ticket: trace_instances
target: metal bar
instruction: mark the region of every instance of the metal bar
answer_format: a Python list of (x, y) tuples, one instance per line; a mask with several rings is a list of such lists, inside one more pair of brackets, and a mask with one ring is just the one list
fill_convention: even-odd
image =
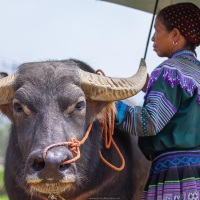
[(159, 0), (156, 0), (154, 10), (152, 19), (149, 32), (147, 41), (144, 55), (144, 61), (146, 58), (147, 52), (149, 44), (151, 34), (153, 26), (154, 20), (156, 13), (158, 5)]

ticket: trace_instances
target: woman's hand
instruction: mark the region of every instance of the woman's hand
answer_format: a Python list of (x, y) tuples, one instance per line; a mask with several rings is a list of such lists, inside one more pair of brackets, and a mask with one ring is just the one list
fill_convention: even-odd
[(121, 101), (117, 101), (116, 103), (115, 101), (116, 112), (115, 125), (120, 125), (124, 119), (126, 111), (127, 105), (125, 104)]

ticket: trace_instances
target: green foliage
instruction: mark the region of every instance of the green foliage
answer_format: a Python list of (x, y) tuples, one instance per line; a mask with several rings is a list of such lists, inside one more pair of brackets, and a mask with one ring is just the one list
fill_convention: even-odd
[(0, 158), (4, 158), (5, 156), (6, 149), (8, 141), (9, 133), (10, 126), (10, 122), (5, 118), (1, 116), (1, 113), (0, 115)]
[(1, 112), (0, 114), (0, 200), (8, 200), (4, 186), (3, 175), (2, 164), (4, 163), (1, 163), (4, 159), (7, 145), (8, 141), (9, 134), (10, 122), (5, 118), (1, 115)]
[(0, 170), (0, 200), (8, 200), (8, 198), (5, 191), (4, 187), (3, 178), (3, 170)]
[(8, 197), (6, 195), (2, 195), (1, 197), (0, 195), (0, 200), (8, 200)]
[(1, 197), (0, 195), (0, 200), (9, 200), (7, 196), (6, 195), (2, 195)]

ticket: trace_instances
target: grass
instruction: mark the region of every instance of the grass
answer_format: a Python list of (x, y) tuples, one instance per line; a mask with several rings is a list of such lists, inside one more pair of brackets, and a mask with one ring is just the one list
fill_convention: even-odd
[(8, 200), (8, 198), (5, 191), (4, 187), (3, 178), (3, 170), (0, 170), (0, 200)]

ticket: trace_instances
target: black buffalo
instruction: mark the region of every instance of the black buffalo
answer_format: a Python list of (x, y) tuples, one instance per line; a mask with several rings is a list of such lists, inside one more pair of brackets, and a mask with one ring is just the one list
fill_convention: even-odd
[[(108, 150), (104, 144), (103, 130), (102, 125), (110, 124), (112, 120), (106, 122), (108, 116), (114, 116), (110, 113), (114, 108), (114, 101), (132, 96), (141, 90), (146, 78), (146, 69), (142, 66), (134, 76), (127, 79), (123, 79), (106, 77), (94, 74), (94, 70), (84, 63), (74, 60), (65, 60), (61, 61), (52, 61), (21, 64), (16, 74), (7, 77), (0, 80), (0, 110), (11, 120), (12, 125), (8, 147), (5, 162), (5, 186), (10, 200), (24, 200), (61, 199), (71, 200), (104, 199), (137, 200), (141, 199), (141, 192), (145, 184), (148, 171), (148, 164), (138, 148), (137, 143), (137, 139), (126, 133), (114, 130), (113, 139), (117, 145), (125, 159), (125, 167), (121, 167), (123, 159), (118, 154), (112, 142)], [(124, 168), (120, 171), (116, 171), (103, 162), (100, 158), (100, 151), (104, 158), (110, 163), (118, 168)], [(79, 143), (86, 134), (88, 127), (92, 127), (87, 138), (83, 144)], [(76, 145), (68, 143), (72, 138), (76, 139)], [(80, 149), (80, 159), (73, 160)]]

